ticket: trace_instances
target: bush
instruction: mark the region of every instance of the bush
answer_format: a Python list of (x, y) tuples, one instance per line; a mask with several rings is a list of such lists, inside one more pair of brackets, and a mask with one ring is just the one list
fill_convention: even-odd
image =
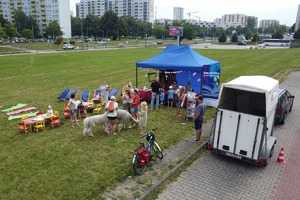
[(296, 39), (300, 39), (300, 29), (299, 29), (294, 33), (293, 38)]

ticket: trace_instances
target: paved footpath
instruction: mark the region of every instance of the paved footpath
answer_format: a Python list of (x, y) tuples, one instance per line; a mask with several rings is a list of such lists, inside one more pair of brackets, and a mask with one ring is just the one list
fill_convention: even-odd
[[(279, 125), (275, 127), (274, 135), (277, 139), (273, 157), (270, 159), (267, 167), (263, 168), (234, 159), (209, 152), (199, 158), (184, 172), (180, 176), (177, 181), (170, 184), (167, 187), (158, 197), (159, 200), (168, 200), (203, 199), (207, 200), (214, 199), (218, 200), (221, 199), (243, 199), (259, 200), (263, 199), (270, 200), (293, 200), (300, 199), (300, 125), (299, 121), (300, 117), (300, 72), (292, 72), (280, 86), (286, 88), (295, 96), (293, 108), (292, 112), (288, 114), (285, 125), (281, 126)], [(281, 147), (285, 147), (284, 156), (286, 164), (280, 164), (276, 162), (276, 158), (278, 157)]]

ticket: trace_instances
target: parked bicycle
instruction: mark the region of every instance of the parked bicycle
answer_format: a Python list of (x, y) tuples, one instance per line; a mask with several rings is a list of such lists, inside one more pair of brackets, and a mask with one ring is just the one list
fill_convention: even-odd
[(147, 164), (152, 160), (151, 154), (150, 153), (151, 149), (153, 150), (155, 154), (159, 159), (163, 159), (163, 155), (162, 151), (160, 147), (156, 141), (155, 136), (153, 133), (156, 129), (152, 129), (154, 130), (148, 132), (143, 136), (141, 137), (146, 137), (147, 143), (148, 141), (146, 148), (143, 140), (140, 144), (139, 148), (134, 151), (134, 153), (132, 163), (134, 171), (137, 175), (141, 175), (145, 172)]

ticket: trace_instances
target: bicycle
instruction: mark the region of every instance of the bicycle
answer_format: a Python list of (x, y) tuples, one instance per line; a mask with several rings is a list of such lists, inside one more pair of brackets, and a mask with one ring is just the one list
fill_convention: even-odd
[(163, 159), (163, 155), (162, 151), (160, 147), (156, 141), (155, 136), (153, 133), (156, 129), (152, 129), (154, 130), (148, 132), (141, 138), (146, 137), (147, 143), (148, 141), (146, 148), (145, 147), (144, 141), (140, 142), (140, 147), (134, 151), (133, 160), (132, 158), (132, 163), (134, 171), (137, 175), (141, 175), (145, 172), (147, 164), (152, 160), (152, 158), (150, 154), (151, 149), (153, 150), (155, 154), (159, 159)]

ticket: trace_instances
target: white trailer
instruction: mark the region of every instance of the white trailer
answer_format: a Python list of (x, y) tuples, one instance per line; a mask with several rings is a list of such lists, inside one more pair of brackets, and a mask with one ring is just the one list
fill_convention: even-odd
[(217, 110), (209, 139), (206, 145), (207, 149), (220, 154), (242, 160), (262, 166), (266, 166), (270, 157), (272, 156), (275, 143), (276, 145), (276, 138), (272, 136), (275, 118), (275, 112), (278, 99), (278, 90), (279, 82), (272, 78), (264, 76), (241, 76), (227, 83), (222, 84), (220, 91)]

